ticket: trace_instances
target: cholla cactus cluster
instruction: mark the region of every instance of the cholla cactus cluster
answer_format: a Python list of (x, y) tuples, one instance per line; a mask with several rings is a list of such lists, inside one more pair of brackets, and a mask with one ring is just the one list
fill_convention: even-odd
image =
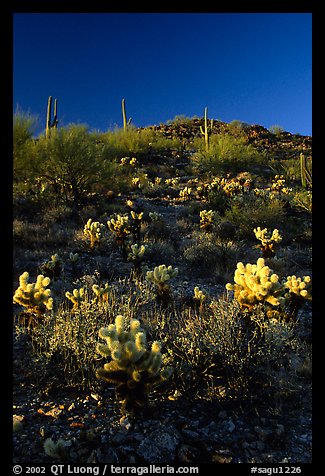
[(131, 157), (124, 157), (122, 158), (121, 158), (120, 162), (122, 166), (128, 166), (135, 167), (137, 163), (137, 159), (135, 157), (129, 158)]
[(53, 299), (51, 296), (51, 290), (47, 288), (51, 281), (49, 277), (44, 277), (42, 274), (38, 275), (35, 283), (28, 283), (29, 278), (29, 274), (26, 270), (19, 278), (19, 286), (15, 292), (13, 298), (13, 302), (26, 308), (27, 310), (37, 314), (42, 314), (42, 313), (53, 309)]
[(66, 298), (70, 300), (73, 304), (73, 308), (74, 310), (78, 308), (81, 302), (85, 301), (86, 297), (85, 288), (81, 287), (83, 288), (78, 289), (74, 289), (72, 293), (71, 294), (68, 290), (65, 294)]
[(107, 221), (107, 224), (110, 231), (115, 234), (116, 237), (120, 239), (124, 239), (127, 235), (131, 233), (129, 220), (129, 216), (127, 215), (119, 215), (119, 214)]
[(267, 303), (273, 306), (283, 305), (286, 299), (282, 296), (283, 286), (279, 281), (279, 277), (269, 267), (265, 265), (265, 261), (263, 258), (259, 258), (256, 264), (246, 264), (246, 266), (241, 262), (237, 263), (237, 268), (234, 275), (234, 284), (227, 283), (226, 288), (228, 290), (233, 290), (236, 299), (242, 307), (251, 309), (255, 305), (259, 303)]
[(40, 268), (42, 272), (49, 275), (53, 278), (58, 276), (61, 272), (63, 268), (63, 261), (61, 257), (56, 253), (51, 256), (51, 259), (43, 263), (42, 264)]
[(60, 437), (55, 443), (51, 438), (47, 438), (44, 442), (43, 448), (44, 447), (45, 454), (49, 456), (49, 457), (61, 460), (65, 460), (65, 459), (67, 455), (68, 443)]
[(172, 186), (177, 186), (180, 180), (180, 178), (179, 177), (175, 177), (173, 178), (165, 179), (165, 184), (169, 186), (171, 185)]
[(87, 236), (90, 240), (90, 248), (92, 249), (97, 245), (99, 244), (102, 236), (102, 232), (104, 228), (104, 225), (97, 221), (93, 222), (91, 218), (90, 218), (84, 227), (84, 235)]
[(134, 244), (130, 246), (130, 251), (128, 256), (131, 262), (132, 261), (134, 263), (138, 263), (142, 260), (144, 255), (147, 248), (147, 247), (148, 246), (144, 245), (139, 246), (138, 244)]
[(250, 189), (252, 182), (250, 178), (246, 176), (230, 178), (228, 175), (226, 178), (222, 177), (215, 177), (211, 183), (210, 188), (217, 186), (223, 189), (227, 196), (231, 197), (248, 192)]
[(277, 229), (273, 229), (272, 233), (266, 228), (262, 229), (258, 227), (253, 230), (257, 239), (261, 242), (258, 246), (261, 249), (263, 258), (267, 258), (272, 257), (275, 253), (275, 245), (282, 241), (282, 237)]
[(132, 318), (128, 325), (126, 319), (121, 315), (117, 315), (114, 323), (99, 330), (99, 337), (105, 340), (106, 344), (97, 344), (97, 352), (104, 357), (110, 357), (111, 361), (104, 364), (103, 368), (97, 370), (96, 376), (105, 381), (116, 385), (116, 394), (117, 398), (122, 405), (122, 412), (137, 412), (147, 403), (150, 390), (152, 386), (164, 381), (170, 377), (172, 372), (172, 368), (168, 367), (161, 371), (162, 359), (161, 344), (156, 341), (152, 343), (151, 350), (147, 350), (146, 333), (141, 327), (140, 321)]
[(211, 230), (214, 224), (216, 213), (212, 210), (204, 210), (200, 211), (200, 228), (207, 231)]
[(169, 280), (177, 276), (178, 272), (178, 268), (173, 268), (171, 265), (167, 267), (165, 264), (163, 264), (156, 267), (151, 271), (147, 271), (146, 276), (147, 281), (153, 283), (157, 288), (158, 295), (163, 296), (169, 294), (169, 286), (168, 284)]
[(273, 272), (265, 263), (264, 258), (259, 258), (256, 264), (246, 264), (246, 266), (241, 262), (237, 263), (237, 267), (234, 277), (234, 284), (228, 283), (225, 288), (234, 292), (234, 297), (239, 303), (241, 307), (251, 310), (253, 306), (259, 303), (270, 304), (272, 308), (283, 309), (288, 305), (292, 316), (296, 315), (297, 311), (305, 300), (312, 300), (312, 282), (310, 276), (305, 276), (301, 278), (294, 276), (288, 276), (280, 282), (278, 275)]
[(160, 213), (156, 212), (149, 212), (149, 217), (152, 222), (157, 222), (162, 221), (163, 217), (164, 216)]
[(107, 282), (104, 286), (105, 287), (101, 287), (98, 285), (94, 284), (92, 287), (92, 289), (97, 298), (100, 303), (109, 301), (108, 300), (109, 286)]
[(184, 189), (180, 190), (179, 195), (180, 198), (184, 201), (185, 201), (190, 198), (191, 198), (192, 194), (192, 188), (190, 187), (185, 187)]
[(310, 276), (305, 276), (302, 278), (293, 275), (287, 277), (285, 283), (284, 282), (285, 287), (290, 291), (285, 294), (286, 299), (290, 299), (294, 294), (294, 296), (308, 300), (312, 300), (312, 282)]

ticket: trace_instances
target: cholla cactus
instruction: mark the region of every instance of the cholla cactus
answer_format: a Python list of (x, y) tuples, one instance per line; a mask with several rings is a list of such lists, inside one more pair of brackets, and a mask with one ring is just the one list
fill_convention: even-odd
[(271, 234), (267, 228), (262, 229), (258, 227), (253, 230), (257, 239), (262, 243), (256, 246), (261, 249), (263, 258), (269, 258), (275, 255), (275, 244), (282, 242), (282, 237), (279, 233), (278, 229), (274, 229)]
[(137, 263), (141, 261), (148, 246), (144, 245), (139, 246), (138, 244), (133, 244), (132, 246), (131, 244), (130, 251), (128, 257), (133, 263)]
[(173, 178), (165, 179), (165, 184), (168, 185), (177, 186), (180, 180), (180, 178), (179, 177), (175, 177)]
[(138, 213), (132, 210), (131, 213), (131, 221), (130, 225), (131, 231), (133, 234), (137, 242), (140, 243), (141, 225), (143, 217), (143, 212)]
[(53, 278), (57, 277), (61, 273), (63, 266), (63, 261), (61, 257), (56, 253), (51, 256), (51, 259), (45, 262), (40, 266), (40, 270), (44, 273), (52, 277)]
[(216, 213), (212, 210), (206, 211), (208, 210), (204, 210), (200, 211), (200, 228), (207, 231), (211, 230), (214, 224)]
[(107, 282), (103, 288), (102, 288), (98, 285), (94, 284), (92, 287), (92, 289), (95, 294), (97, 298), (100, 303), (106, 302), (108, 301), (108, 297), (109, 287)]
[(129, 216), (127, 215), (117, 215), (106, 222), (110, 231), (119, 239), (124, 239), (127, 235), (131, 233), (129, 221)]
[(294, 319), (297, 315), (298, 311), (306, 300), (311, 301), (312, 299), (312, 281), (310, 276), (305, 276), (302, 278), (294, 276), (287, 276), (284, 286), (286, 291), (284, 296), (289, 306), (289, 310), (291, 314)]
[(196, 304), (198, 304), (200, 309), (202, 309), (203, 306), (206, 301), (207, 297), (207, 295), (204, 291), (200, 290), (198, 286), (197, 286), (195, 287), (194, 288), (194, 292), (193, 299)]
[(179, 195), (180, 198), (184, 201), (190, 198), (192, 194), (192, 188), (188, 187), (183, 188), (185, 189), (180, 190)]
[(290, 298), (293, 294), (304, 299), (308, 300), (312, 300), (312, 281), (310, 276), (305, 276), (302, 278), (298, 277), (298, 278), (294, 275), (286, 277), (285, 287), (290, 291), (287, 293), (285, 295), (286, 298)]
[(225, 289), (234, 291), (234, 295), (241, 307), (250, 309), (256, 304), (261, 303), (267, 303), (273, 306), (279, 306), (285, 304), (285, 298), (282, 296), (283, 292), (283, 286), (279, 281), (279, 277), (267, 266), (265, 266), (265, 262), (263, 258), (259, 258), (256, 265), (248, 263), (246, 266), (241, 262), (237, 263), (237, 268), (234, 275), (234, 280), (235, 284), (227, 284)]
[(140, 183), (140, 178), (138, 177), (133, 177), (132, 180), (132, 185), (136, 188), (140, 188), (141, 182)]
[(150, 218), (152, 222), (157, 222), (162, 221), (163, 217), (164, 216), (160, 213), (156, 212), (149, 212), (149, 218)]
[(163, 264), (156, 267), (151, 271), (147, 271), (146, 276), (147, 281), (151, 282), (156, 286), (157, 290), (157, 296), (164, 299), (168, 298), (170, 294), (170, 289), (168, 283), (169, 280), (175, 277), (178, 273), (178, 268), (174, 268), (171, 266), (167, 266)]
[(110, 231), (115, 235), (115, 239), (117, 246), (119, 246), (122, 252), (124, 260), (128, 259), (127, 258), (126, 241), (127, 236), (132, 232), (132, 226), (129, 221), (129, 215), (117, 215), (106, 222)]
[(161, 351), (161, 344), (156, 341), (151, 344), (151, 351), (147, 350), (146, 333), (142, 328), (139, 320), (133, 319), (132, 318), (128, 326), (126, 319), (121, 315), (117, 315), (114, 323), (99, 330), (99, 337), (105, 340), (106, 344), (97, 343), (97, 352), (104, 357), (110, 357), (111, 361), (104, 364), (103, 368), (97, 370), (96, 375), (105, 381), (116, 385), (115, 389), (117, 398), (122, 405), (122, 413), (130, 412), (137, 413), (147, 403), (150, 390), (153, 386), (166, 380), (171, 376), (172, 368), (168, 367), (161, 371), (162, 358)]
[(29, 278), (29, 274), (26, 270), (19, 278), (19, 286), (15, 292), (13, 298), (13, 302), (26, 308), (30, 312), (40, 315), (48, 310), (53, 310), (53, 300), (50, 289), (46, 289), (49, 285), (51, 281), (49, 277), (45, 277), (41, 274), (37, 276), (36, 283), (28, 283)]
[(43, 445), (45, 453), (52, 458), (53, 458), (61, 460), (65, 460), (67, 456), (67, 449), (68, 445), (66, 441), (61, 438), (59, 438), (56, 443), (52, 439), (52, 438), (48, 438), (44, 441), (44, 445)]
[(137, 162), (137, 160), (134, 156), (133, 158), (128, 157), (124, 157), (122, 158), (121, 158), (120, 162), (122, 166), (128, 166), (135, 167)]
[(79, 306), (81, 302), (82, 302), (86, 299), (85, 288), (81, 287), (83, 288), (78, 289), (74, 289), (72, 293), (68, 292), (65, 293), (65, 295), (73, 304), (73, 310), (77, 309)]
[(99, 222), (92, 222), (92, 219), (89, 219), (84, 227), (84, 235), (88, 237), (90, 240), (90, 248), (92, 249), (97, 245), (99, 244), (102, 236), (102, 232), (104, 228), (104, 225)]

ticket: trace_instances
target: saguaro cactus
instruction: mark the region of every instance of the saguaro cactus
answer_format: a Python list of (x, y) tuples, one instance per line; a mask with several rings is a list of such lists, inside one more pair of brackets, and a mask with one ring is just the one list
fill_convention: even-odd
[(127, 120), (125, 104), (125, 99), (122, 99), (122, 109), (123, 123), (123, 127), (125, 131), (130, 124), (131, 124), (132, 120), (132, 118), (130, 118)]
[(312, 187), (312, 175), (308, 168), (307, 167), (307, 162), (306, 157), (305, 155), (301, 153), (300, 156), (300, 161), (301, 179), (302, 187), (307, 188), (307, 186)]
[(53, 128), (57, 128), (58, 121), (57, 114), (57, 99), (54, 100), (54, 102), (53, 121), (51, 121), (52, 109), (52, 96), (49, 96), (48, 101), (47, 109), (46, 126), (46, 137), (47, 139), (50, 135), (51, 129)]
[(204, 136), (206, 150), (208, 153), (209, 147), (209, 137), (212, 132), (213, 126), (213, 119), (211, 119), (210, 124), (210, 126), (208, 126), (208, 119), (207, 117), (208, 113), (208, 109), (209, 108), (205, 107), (204, 116), (205, 121), (204, 122), (204, 130), (202, 126), (200, 126), (200, 130), (203, 136)]

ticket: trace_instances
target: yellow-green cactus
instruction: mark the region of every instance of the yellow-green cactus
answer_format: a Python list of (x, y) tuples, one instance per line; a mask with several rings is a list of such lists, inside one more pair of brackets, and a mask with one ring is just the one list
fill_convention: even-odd
[(262, 229), (259, 227), (253, 229), (255, 236), (261, 243), (257, 246), (261, 249), (263, 258), (267, 258), (272, 257), (275, 253), (275, 245), (282, 241), (282, 237), (279, 233), (278, 229), (273, 229), (272, 233), (266, 228)]
[(97, 221), (93, 223), (92, 219), (89, 219), (84, 227), (84, 235), (87, 236), (90, 240), (90, 248), (92, 249), (97, 245), (99, 244), (102, 237), (102, 232), (104, 228), (104, 225)]
[(184, 187), (184, 189), (180, 190), (179, 195), (180, 198), (184, 201), (188, 199), (192, 196), (192, 188), (190, 187)]
[(81, 302), (83, 302), (86, 298), (85, 288), (81, 287), (83, 288), (78, 289), (74, 289), (72, 293), (68, 292), (65, 293), (65, 295), (73, 304), (73, 309), (77, 309), (79, 306)]
[(198, 286), (195, 286), (194, 289), (194, 293), (193, 297), (194, 303), (198, 304), (201, 309), (204, 305), (206, 301), (207, 297), (207, 293), (201, 290), (200, 290)]
[(29, 274), (26, 270), (19, 278), (19, 286), (15, 292), (13, 298), (13, 302), (26, 308), (27, 310), (37, 314), (42, 314), (42, 313), (53, 309), (53, 299), (51, 296), (51, 290), (47, 288), (51, 281), (49, 277), (45, 277), (41, 274), (37, 276), (36, 283), (28, 283), (29, 278)]
[(144, 255), (147, 248), (147, 246), (146, 245), (142, 245), (140, 246), (137, 244), (132, 244), (130, 248), (131, 251), (130, 251), (128, 256), (131, 261), (134, 262), (140, 262), (142, 259)]
[(139, 320), (133, 319), (129, 322), (121, 315), (117, 315), (114, 323), (99, 330), (99, 337), (105, 340), (107, 344), (97, 343), (97, 352), (104, 357), (110, 357), (111, 361), (104, 364), (103, 368), (97, 370), (96, 375), (100, 378), (107, 382), (115, 384), (116, 394), (117, 398), (122, 405), (122, 412), (138, 412), (148, 402), (148, 396), (152, 386), (164, 381), (169, 378), (172, 372), (172, 368), (168, 367), (161, 371), (162, 360), (161, 349), (161, 344), (156, 341), (152, 343), (151, 350), (147, 350), (146, 333), (142, 328)]
[(287, 276), (284, 282), (284, 289), (285, 291), (284, 296), (288, 305), (289, 312), (294, 319), (297, 315), (298, 311), (301, 308), (305, 301), (312, 301), (312, 281), (310, 276), (305, 276), (302, 278), (293, 275), (291, 276)]
[(169, 285), (167, 284), (169, 280), (175, 277), (178, 273), (178, 268), (174, 268), (171, 266), (167, 266), (163, 264), (156, 267), (151, 271), (147, 271), (146, 275), (146, 279), (150, 282), (157, 286), (158, 294), (164, 293), (169, 291)]
[(119, 214), (107, 221), (107, 224), (110, 231), (118, 238), (125, 238), (127, 235), (131, 233), (130, 225), (129, 220), (129, 216), (127, 215), (119, 215)]
[(216, 213), (212, 210), (204, 210), (200, 211), (200, 228), (207, 231), (211, 230), (214, 224)]
[(250, 309), (255, 305), (259, 303), (267, 303), (276, 307), (284, 304), (285, 299), (282, 295), (283, 291), (283, 286), (279, 281), (279, 277), (267, 266), (266, 266), (263, 258), (259, 258), (256, 264), (246, 264), (246, 266), (241, 262), (237, 263), (237, 268), (234, 275), (234, 284), (229, 283), (225, 286), (227, 290), (233, 290), (235, 299), (239, 302), (240, 306), (246, 308)]
[(287, 276), (284, 286), (290, 291), (285, 294), (286, 299), (290, 299), (294, 295), (300, 298), (308, 300), (312, 300), (312, 281), (310, 276), (305, 276), (302, 278), (294, 276)]
[(152, 222), (157, 222), (162, 221), (163, 217), (164, 216), (160, 213), (156, 212), (149, 212), (149, 217)]
[(41, 264), (40, 270), (44, 273), (54, 278), (60, 275), (61, 272), (63, 267), (63, 261), (61, 257), (56, 253), (51, 256), (51, 259)]
[(108, 301), (108, 297), (109, 289), (108, 283), (107, 282), (103, 288), (102, 288), (98, 285), (94, 284), (92, 287), (93, 292), (94, 292), (99, 302), (106, 302)]
[(74, 264), (78, 261), (79, 257), (79, 254), (77, 253), (70, 252), (69, 255), (69, 259), (72, 264)]

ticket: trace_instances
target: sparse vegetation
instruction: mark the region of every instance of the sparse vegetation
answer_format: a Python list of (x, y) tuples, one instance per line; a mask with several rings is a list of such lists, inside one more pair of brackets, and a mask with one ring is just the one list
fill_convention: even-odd
[[(101, 403), (89, 420), (103, 417), (118, 421), (114, 409), (130, 417), (130, 412), (143, 419), (160, 401), (162, 410), (174, 404), (176, 410), (187, 404), (190, 410), (198, 402), (226, 409), (233, 415), (241, 411), (266, 415), (287, 408), (309, 388), (311, 363), (311, 216), (312, 190), (308, 182), (301, 183), (300, 156), (303, 140), (305, 150), (310, 141), (295, 134), (281, 156), (288, 134), (235, 121), (228, 124), (210, 120), (205, 131), (204, 118), (177, 117), (168, 124), (138, 129), (125, 117), (125, 127), (104, 133), (91, 133), (83, 126), (53, 127), (47, 137), (32, 138), (31, 118), (19, 115), (14, 120), (14, 289), (15, 347), (24, 349), (22, 366), (15, 358), (15, 398), (19, 398), (24, 379), (33, 378), (29, 392), (74, 394), (96, 395)], [(47, 433), (41, 446), (49, 458), (68, 458), (69, 444)], [(109, 412), (104, 402), (113, 396)], [(153, 384), (166, 380), (158, 391)]]

